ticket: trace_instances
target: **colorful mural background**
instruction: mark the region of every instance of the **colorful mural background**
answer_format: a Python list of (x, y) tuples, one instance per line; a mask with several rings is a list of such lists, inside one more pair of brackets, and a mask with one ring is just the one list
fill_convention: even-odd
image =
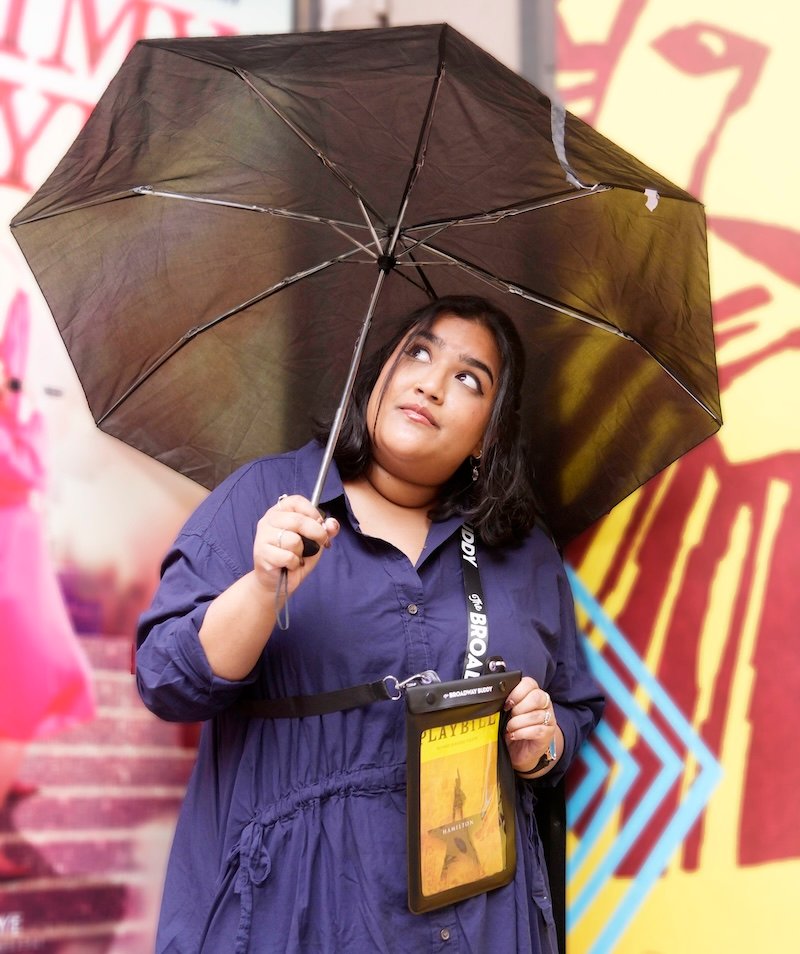
[(558, 86), (565, 105), (705, 202), (708, 216), (711, 277), (725, 426), (718, 434), (627, 501), (568, 552), (577, 599), (596, 665), (613, 698), (603, 730), (588, 751), (587, 775), (572, 796), (570, 914), (572, 950), (628, 953), (793, 950), (800, 920), (796, 885), (800, 870), (800, 811), (795, 794), (800, 775), (795, 727), (800, 674), (797, 614), (799, 431), (796, 422), (800, 404), (800, 201), (791, 185), (799, 133), (784, 109), (799, 81), (795, 45), (799, 14), (773, 1), (758, 6), (712, 0), (559, 0), (558, 10)]
[[(775, 0), (753, 7), (729, 0), (558, 0), (558, 88), (567, 107), (706, 202), (725, 426), (720, 433), (628, 500), (567, 552), (578, 608), (593, 663), (612, 700), (606, 720), (585, 752), (570, 791), (570, 952), (641, 954), (792, 949), (800, 923), (795, 887), (800, 873), (800, 812), (795, 795), (800, 763), (793, 721), (800, 684), (796, 584), (800, 387), (800, 201), (793, 187), (799, 134), (789, 106), (799, 73), (794, 45), (800, 14)], [(31, 391), (47, 416), (50, 438), (49, 488), (43, 499), (51, 547), (76, 627), (81, 633), (125, 637), (155, 583), (159, 557), (203, 491), (97, 431), (36, 285), (7, 230), (0, 233), (0, 323), (17, 295), (24, 294), (33, 316)], [(0, 0), (0, 221), (8, 222), (61, 156), (134, 41), (140, 37), (288, 30), (290, 5), (198, 0)], [(43, 947), (72, 914), (54, 913), (51, 927), (30, 934), (24, 899), (0, 890), (0, 950)], [(169, 817), (145, 846), (157, 860), (144, 866), (152, 882), (169, 836)], [(91, 946), (76, 929), (57, 951), (137, 950), (137, 946)], [(157, 900), (152, 893), (134, 915), (146, 931)], [(136, 879), (111, 870), (108, 880), (117, 886)]]

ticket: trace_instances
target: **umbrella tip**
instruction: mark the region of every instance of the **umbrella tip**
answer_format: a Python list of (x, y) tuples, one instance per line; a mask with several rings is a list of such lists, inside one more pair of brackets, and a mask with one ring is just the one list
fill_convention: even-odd
[(393, 255), (383, 254), (377, 258), (377, 264), (379, 268), (387, 274), (396, 266), (397, 260)]

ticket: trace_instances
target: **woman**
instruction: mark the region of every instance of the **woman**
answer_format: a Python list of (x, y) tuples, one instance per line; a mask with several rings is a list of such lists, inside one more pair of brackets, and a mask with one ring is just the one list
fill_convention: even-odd
[[(520, 442), (518, 408), (523, 369), (521, 346), (509, 319), (483, 299), (457, 297), (439, 300), (411, 316), (402, 332), (362, 368), (321, 500), (324, 517), (308, 501), (323, 450), (315, 441), (295, 453), (255, 461), (228, 478), (193, 514), (164, 563), (162, 583), (138, 635), (138, 680), (143, 699), (154, 712), (167, 719), (207, 720), (175, 838), (167, 875), (157, 948), (163, 952), (229, 951), (374, 952), (445, 950), (515, 952), (555, 952), (555, 931), (534, 819), (531, 777), (556, 782), (601, 714), (602, 699), (588, 672), (576, 637), (573, 607), (562, 564), (549, 538), (534, 525), (533, 495)], [(244, 697), (304, 696), (433, 668), (444, 681), (462, 676), (467, 617), (460, 565), (460, 526), (468, 519), (478, 534), (480, 573), (490, 620), (491, 652), (526, 674), (508, 697), (505, 739), (518, 779), (517, 872), (512, 884), (421, 916), (408, 911), (405, 851), (405, 743), (403, 703), (381, 702), (343, 712), (297, 719), (246, 719), (235, 706)], [(285, 590), (289, 592), (290, 626), (275, 626)], [(303, 558), (303, 537), (320, 544), (319, 554)]]
[[(23, 384), (28, 348), (30, 318), (26, 295), (18, 294), (12, 302), (0, 344), (0, 808), (32, 793), (32, 787), (16, 779), (28, 744), (94, 718), (95, 708), (91, 669), (68, 616), (47, 547), (45, 528), (34, 496), (45, 489), (44, 441), (45, 425), (43, 415), (32, 406)], [(0, 882), (31, 875), (31, 866), (7, 857), (0, 849)]]

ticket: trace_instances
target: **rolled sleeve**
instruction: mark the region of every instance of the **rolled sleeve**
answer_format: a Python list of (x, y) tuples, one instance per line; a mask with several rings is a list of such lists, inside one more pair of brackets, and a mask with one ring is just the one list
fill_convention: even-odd
[(199, 638), (199, 631), (210, 602), (244, 572), (197, 534), (188, 533), (180, 536), (164, 561), (160, 586), (150, 608), (141, 617), (137, 633), (136, 676), (139, 693), (145, 705), (161, 718), (170, 721), (204, 721), (230, 706), (256, 677), (255, 671), (243, 680), (232, 682), (219, 677), (213, 673)]

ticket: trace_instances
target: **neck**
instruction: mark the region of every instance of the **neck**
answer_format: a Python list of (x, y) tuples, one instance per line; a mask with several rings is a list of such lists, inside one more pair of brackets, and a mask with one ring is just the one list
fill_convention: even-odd
[(362, 479), (371, 489), (390, 503), (408, 510), (428, 511), (438, 498), (440, 488), (415, 483), (395, 476), (384, 469), (373, 461)]

